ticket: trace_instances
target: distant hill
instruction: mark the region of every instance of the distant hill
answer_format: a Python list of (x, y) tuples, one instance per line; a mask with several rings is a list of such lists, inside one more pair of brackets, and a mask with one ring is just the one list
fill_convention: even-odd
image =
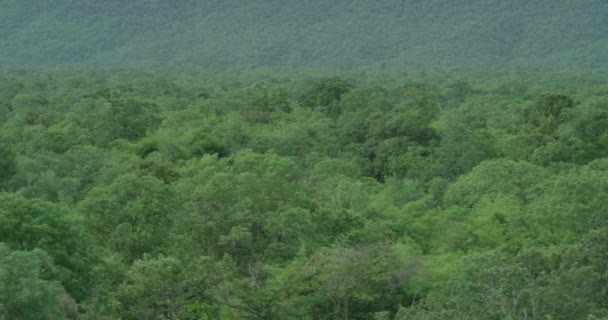
[(608, 1), (596, 0), (204, 0), (1, 0), (0, 5), (0, 68), (14, 68), (84, 66), (124, 67), (139, 66), (198, 66), (240, 64), (302, 66), (394, 65), (451, 67), (468, 66), (601, 67), (608, 67)]

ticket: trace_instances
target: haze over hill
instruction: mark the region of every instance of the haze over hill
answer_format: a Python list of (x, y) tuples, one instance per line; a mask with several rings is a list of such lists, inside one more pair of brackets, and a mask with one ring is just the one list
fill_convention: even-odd
[(416, 66), (523, 66), (546, 67), (606, 67), (608, 61), (608, 2), (600, 0), (415, 0), (220, 0), (103, 0), (2, 0), (0, 4), (0, 68), (17, 68), (79, 66), (127, 67), (132, 66), (201, 66), (239, 64), (305, 66), (397, 65)]

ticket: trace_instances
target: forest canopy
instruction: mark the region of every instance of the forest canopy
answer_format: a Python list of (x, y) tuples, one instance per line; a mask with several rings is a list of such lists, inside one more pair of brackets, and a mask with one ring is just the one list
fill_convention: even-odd
[(300, 319), (304, 320), (553, 319), (608, 319), (608, 209), (608, 87), (605, 72), (547, 72), (495, 70), (436, 71), (410, 68), (333, 70), (234, 67), (187, 71), (148, 69), (121, 71), (3, 71), (0, 79), (0, 319)]

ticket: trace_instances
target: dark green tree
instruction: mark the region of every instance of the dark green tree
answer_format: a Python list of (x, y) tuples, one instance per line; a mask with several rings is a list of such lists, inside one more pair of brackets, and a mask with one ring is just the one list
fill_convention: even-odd
[(350, 91), (354, 86), (346, 80), (339, 77), (331, 77), (322, 79), (315, 83), (309, 90), (299, 97), (300, 104), (307, 107), (320, 110), (323, 113), (331, 117), (338, 117), (341, 113), (341, 109), (339, 103), (343, 95)]
[(5, 143), (0, 143), (0, 190), (6, 188), (10, 179), (17, 173), (17, 155), (13, 148), (9, 145)]

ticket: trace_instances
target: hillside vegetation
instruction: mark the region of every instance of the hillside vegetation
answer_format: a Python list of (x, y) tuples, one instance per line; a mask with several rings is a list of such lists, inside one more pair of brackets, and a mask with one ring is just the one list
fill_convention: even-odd
[(608, 63), (608, 2), (601, 0), (507, 0), (385, 0), (381, 1), (363, 0), (210, 0), (206, 1), (184, 0), (167, 1), (155, 0), (66, 0), (42, 1), (2, 0), (0, 8), (0, 68), (19, 68), (70, 66), (122, 67), (145, 66), (190, 66), (245, 65), (316, 66), (391, 65), (448, 67), (459, 66), (530, 66), (551, 68), (568, 67), (605, 67)]
[(605, 73), (556, 73), (480, 71), (436, 72), (409, 69), (380, 72), (366, 69), (337, 72), (329, 70), (240, 68), (191, 72), (163, 70), (115, 71), (17, 71), (0, 73), (0, 268), (0, 319), (161, 320), (173, 319), (342, 320), (539, 319), (571, 320), (608, 319), (608, 98)]

